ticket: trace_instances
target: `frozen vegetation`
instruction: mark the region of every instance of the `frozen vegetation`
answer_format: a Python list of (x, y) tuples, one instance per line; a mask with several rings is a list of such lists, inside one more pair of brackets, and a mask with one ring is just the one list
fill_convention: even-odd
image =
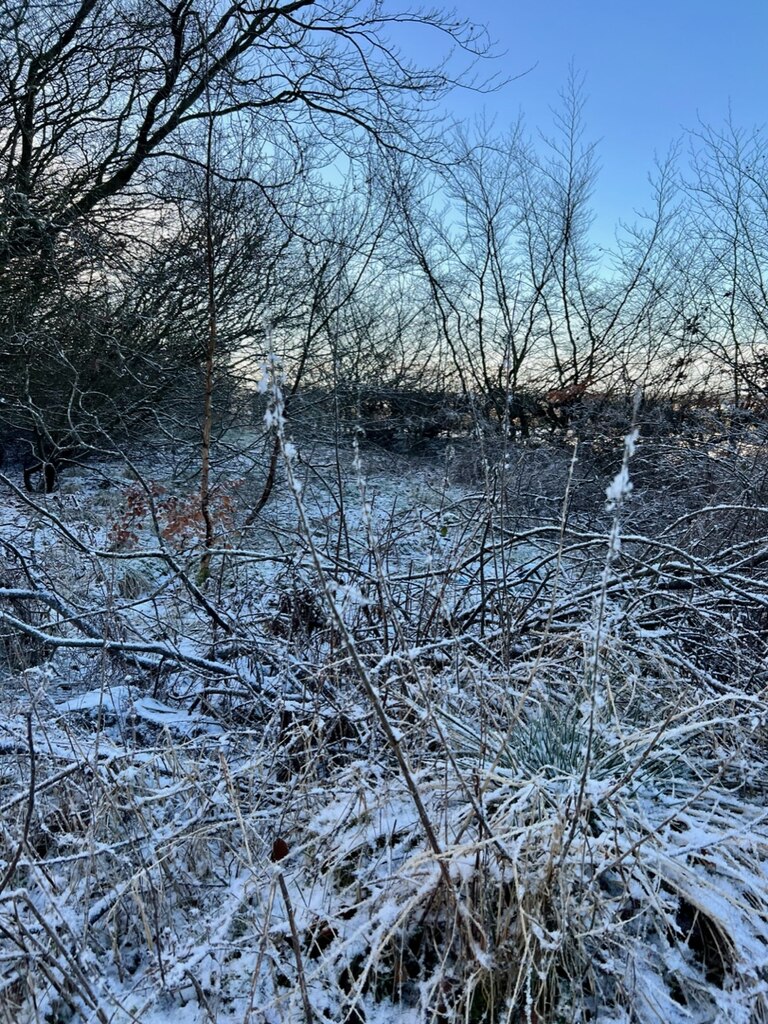
[(518, 108), (517, 77), (538, 58), (500, 53), (489, 32), (439, 2), (427, 9), (380, 0), (0, 0), (0, 1024), (768, 1024), (768, 767), (768, 143), (765, 129), (697, 122), (653, 169), (644, 205), (596, 237), (599, 156), (585, 117), (590, 81), (572, 67), (547, 125), (460, 121), (457, 88), (481, 102), (498, 84), (509, 112)]
[(178, 450), (159, 448), (128, 463), (106, 462), (64, 472), (59, 493), (30, 495), (2, 477), (0, 610), (3, 682), (0, 709), (0, 1020), (2, 1024), (320, 1022), (394, 1024), (592, 1021), (602, 1024), (750, 1024), (768, 1019), (768, 828), (766, 824), (766, 661), (768, 518), (764, 437), (744, 431), (737, 439), (627, 439), (581, 447), (548, 437), (515, 445), (475, 437), (418, 460), (308, 440), (285, 443), (274, 496), (248, 526), (265, 468), (228, 443), (213, 446), (216, 545), (207, 578), (200, 573), (203, 530), (193, 476)]

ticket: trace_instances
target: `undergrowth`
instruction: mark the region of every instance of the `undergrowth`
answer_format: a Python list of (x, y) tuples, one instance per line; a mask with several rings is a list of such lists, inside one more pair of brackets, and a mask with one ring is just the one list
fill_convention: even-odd
[[(284, 436), (281, 495), (250, 527), (242, 489), (228, 488), (208, 581), (196, 582), (200, 550), (193, 494), (170, 500), (164, 484), (131, 484), (125, 493), (31, 499), (4, 481), (10, 501), (1, 526), (6, 566), (0, 584), (4, 694), (0, 724), (0, 1023), (301, 1021), (500, 1024), (761, 1022), (768, 1020), (768, 921), (765, 670), (767, 507), (743, 494), (671, 508), (654, 525), (641, 510), (649, 454), (632, 434), (602, 484), (603, 499), (588, 522), (574, 496), (583, 467), (571, 457), (557, 506), (522, 507), (527, 486), (513, 452), (489, 455), (472, 485), (451, 480), (452, 455), (424, 470), (375, 474), (355, 452), (333, 476), (305, 463)], [(733, 527), (715, 543), (714, 518)], [(271, 421), (283, 430), (276, 388)], [(634, 458), (642, 461), (638, 487), (632, 492)]]

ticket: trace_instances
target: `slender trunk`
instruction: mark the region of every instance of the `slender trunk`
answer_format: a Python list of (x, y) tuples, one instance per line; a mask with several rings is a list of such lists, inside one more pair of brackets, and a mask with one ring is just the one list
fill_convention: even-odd
[(204, 583), (210, 575), (211, 551), (214, 539), (214, 527), (210, 506), (210, 464), (212, 421), (214, 365), (217, 342), (217, 326), (215, 284), (215, 249), (213, 232), (212, 185), (212, 166), (213, 122), (209, 121), (208, 127), (204, 193), (205, 211), (207, 310), (207, 334), (201, 452), (200, 491), (200, 505), (205, 531), (205, 548), (199, 568), (199, 583)]

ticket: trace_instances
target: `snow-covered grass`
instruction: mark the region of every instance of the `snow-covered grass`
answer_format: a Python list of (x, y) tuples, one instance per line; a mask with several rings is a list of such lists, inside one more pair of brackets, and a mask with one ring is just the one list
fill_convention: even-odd
[[(346, 1021), (365, 1024), (745, 1022), (768, 1021), (768, 824), (765, 811), (768, 510), (759, 493), (709, 491), (649, 517), (644, 473), (651, 456), (641, 441), (632, 459), (630, 442), (600, 486), (609, 499), (586, 510), (575, 495), (583, 465), (545, 446), (493, 453), (469, 476), (466, 453), (418, 463), (300, 444), (287, 450), (276, 493), (250, 528), (245, 526), (259, 473), (230, 453), (213, 504), (219, 536), (207, 581), (199, 581), (201, 529), (193, 489), (180, 487), (162, 462), (135, 468), (110, 489), (70, 475), (61, 494), (30, 499), (5, 480), (0, 539), (5, 557), (0, 585), (3, 691), (0, 707), (0, 1016), (2, 1024)], [(552, 467), (558, 457), (565, 467), (560, 499), (541, 503), (525, 462)], [(721, 470), (733, 480), (734, 455)]]

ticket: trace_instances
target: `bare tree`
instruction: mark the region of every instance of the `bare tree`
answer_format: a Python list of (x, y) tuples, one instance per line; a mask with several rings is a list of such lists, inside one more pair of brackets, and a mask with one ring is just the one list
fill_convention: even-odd
[(465, 391), (473, 394), (482, 411), (500, 421), (518, 419), (525, 435), (531, 417), (545, 412), (553, 423), (566, 425), (565, 406), (591, 386), (605, 392), (622, 380), (631, 389), (647, 375), (660, 309), (659, 298), (669, 279), (671, 258), (663, 255), (672, 227), (674, 183), (671, 164), (660, 169), (652, 206), (639, 223), (620, 232), (615, 253), (600, 252), (592, 240), (590, 202), (596, 174), (594, 146), (585, 140), (583, 82), (572, 72), (555, 117), (554, 134), (535, 143), (519, 123), (508, 134), (496, 137), (486, 124), (456, 134), (451, 165), (437, 182), (417, 167), (400, 164), (394, 189), (400, 197), (404, 244), (430, 284), (437, 320)]
[[(429, 24), (474, 56), (484, 50), (483, 34), (433, 15), (389, 13), (380, 3), (346, 2), (329, 8), (312, 0), (249, 5), (219, 0), (183, 0), (170, 6), (155, 0), (74, 0), (64, 3), (30, 0), (19, 5), (5, 2), (0, 5), (0, 284), (3, 302), (3, 388), (11, 421), (35, 428), (39, 449), (46, 439), (50, 457), (68, 447), (71, 434), (79, 429), (83, 393), (91, 388), (79, 347), (56, 348), (74, 295), (83, 312), (83, 293), (106, 312), (110, 336), (121, 333), (113, 324), (116, 306), (130, 305), (128, 277), (143, 276), (148, 234), (159, 251), (173, 251), (167, 240), (179, 230), (179, 208), (173, 177), (179, 161), (201, 163), (196, 130), (218, 121), (224, 134), (234, 126), (262, 148), (261, 166), (291, 166), (290, 175), (301, 181), (310, 171), (303, 139), (311, 133), (316, 161), (328, 165), (342, 153), (355, 161), (365, 138), (381, 148), (414, 152), (429, 145), (430, 120), (415, 113), (413, 99), (425, 110), (453, 82), (443, 63), (431, 71), (406, 62), (388, 40), (387, 29), (409, 23)], [(253, 183), (280, 219), (282, 194), (271, 174), (254, 176)], [(66, 388), (61, 388), (58, 371), (36, 382), (26, 373), (30, 364), (66, 362)], [(164, 343), (173, 327), (156, 325), (152, 342), (155, 380), (163, 364)], [(66, 422), (53, 427), (48, 410), (64, 408)], [(188, 341), (183, 361), (199, 359), (199, 349)], [(118, 387), (107, 397), (116, 404), (123, 390)], [(125, 356), (115, 345), (115, 362)]]
[[(309, 124), (334, 146), (354, 145), (361, 127), (383, 146), (406, 147), (415, 143), (410, 96), (433, 100), (451, 83), (444, 69), (424, 70), (405, 63), (384, 36), (388, 24), (427, 20), (474, 52), (479, 38), (471, 29), (430, 16), (387, 14), (379, 3), (368, 6), (350, 0), (331, 9), (312, 0), (286, 0), (282, 3), (246, 5), (218, 0), (202, 6), (188, 0), (169, 6), (155, 0), (107, 5), (104, 0), (79, 0), (63, 4), (40, 0), (4, 6), (0, 109), (5, 217), (2, 259), (52, 246), (55, 239), (129, 189), (144, 186), (167, 151), (176, 152), (190, 123), (248, 113), (255, 133), (276, 132), (291, 140), (302, 124)], [(208, 101), (215, 82), (220, 100), (212, 110)]]
[(693, 341), (701, 375), (708, 370), (716, 376), (713, 385), (735, 408), (765, 401), (766, 384), (762, 358), (768, 344), (768, 284), (765, 270), (768, 259), (768, 148), (759, 130), (748, 132), (739, 128), (729, 119), (722, 128), (704, 125), (691, 134), (691, 171), (684, 180), (688, 219), (686, 265), (691, 299), (680, 312), (682, 329)]

